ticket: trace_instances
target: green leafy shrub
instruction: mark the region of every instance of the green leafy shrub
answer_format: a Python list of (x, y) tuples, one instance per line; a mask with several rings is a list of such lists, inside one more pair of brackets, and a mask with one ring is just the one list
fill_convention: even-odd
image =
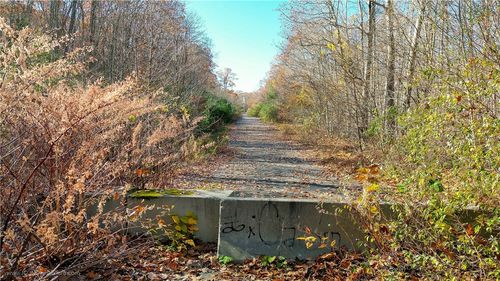
[(198, 125), (195, 131), (195, 137), (188, 140), (189, 151), (193, 151), (192, 155), (192, 159), (202, 159), (208, 156), (213, 155), (228, 142), (228, 138), (225, 133), (226, 129), (226, 125), (234, 121), (239, 114), (239, 108), (224, 98), (211, 95), (207, 95), (202, 114), (203, 119)]
[(278, 268), (282, 268), (286, 266), (287, 264), (286, 258), (282, 256), (261, 256), (260, 260), (261, 262), (261, 266), (266, 267), (274, 265)]
[(233, 262), (233, 258), (229, 256), (222, 255), (218, 257), (218, 259), (219, 263), (223, 265), (227, 265)]
[(216, 131), (223, 127), (224, 125), (232, 122), (237, 114), (237, 110), (235, 106), (227, 100), (223, 98), (212, 96), (208, 96), (203, 113), (204, 120), (199, 124), (199, 132), (207, 133), (208, 132)]
[(259, 117), (259, 115), (262, 105), (261, 103), (258, 103), (248, 109), (247, 111), (247, 115), (251, 117)]
[(268, 92), (264, 101), (256, 104), (247, 110), (247, 114), (252, 117), (257, 117), (261, 118), (264, 122), (277, 122), (279, 118), (279, 110), (277, 104), (277, 93), (271, 88)]
[(170, 246), (179, 251), (186, 250), (188, 246), (194, 247), (195, 245), (193, 238), (194, 232), (198, 231), (197, 222), (197, 218), (192, 212), (188, 212), (185, 216), (172, 215), (170, 216), (173, 222), (174, 231), (169, 233), (170, 234), (168, 237), (171, 243)]
[(461, 76), (445, 77), (435, 83), (434, 88), (436, 94), (432, 96), (420, 106), (415, 108), (400, 118), (399, 122), (402, 128), (403, 134), (397, 143), (397, 153), (405, 156), (405, 161), (396, 170), (399, 176), (410, 175), (411, 179), (417, 184), (418, 190), (428, 190), (429, 183), (440, 179), (446, 195), (456, 198), (463, 197), (467, 204), (478, 204), (482, 202), (496, 202), (500, 200), (498, 189), (500, 158), (500, 147), (498, 137), (500, 133), (500, 121), (495, 114), (494, 103), (495, 96), (500, 92), (500, 70), (493, 62), (472, 60), (462, 71)]
[(277, 122), (279, 118), (279, 111), (278, 107), (274, 102), (270, 101), (265, 101), (267, 102), (259, 103), (248, 109), (247, 114), (248, 116), (261, 118), (263, 121), (268, 122)]
[(267, 103), (263, 103), (259, 112), (259, 116), (263, 121), (268, 122), (277, 122), (278, 120), (278, 112), (279, 114), (278, 108), (275, 104), (270, 102), (265, 102)]
[[(475, 279), (498, 280), (500, 276), (498, 267), (500, 220), (498, 183), (499, 179), (500, 153), (499, 136), (500, 124), (495, 107), (495, 100), (500, 90), (500, 71), (496, 62), (473, 59), (456, 75), (445, 75), (439, 70), (435, 71), (428, 97), (422, 103), (401, 116), (398, 121), (402, 133), (396, 140), (392, 157), (388, 161), (387, 174), (400, 182), (397, 188), (402, 204), (395, 211), (399, 218), (380, 228), (383, 223), (372, 218), (364, 219), (371, 222), (371, 239), (394, 256), (399, 256), (413, 274), (424, 279), (466, 280)], [(380, 229), (384, 229), (390, 236), (381, 235)]]

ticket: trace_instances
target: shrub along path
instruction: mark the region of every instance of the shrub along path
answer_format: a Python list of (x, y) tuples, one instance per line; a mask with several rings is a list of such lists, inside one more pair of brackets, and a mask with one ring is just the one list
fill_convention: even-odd
[(224, 161), (215, 161), (208, 164), (209, 169), (202, 172), (196, 170), (185, 173), (177, 180), (176, 185), (183, 188), (216, 188), (237, 190), (237, 196), (268, 197), (315, 197), (321, 194), (342, 198), (345, 191), (336, 178), (325, 174), (317, 159), (306, 158), (307, 147), (288, 140), (283, 140), (282, 135), (274, 126), (261, 122), (259, 118), (244, 116), (232, 126), (229, 136), (228, 150), (232, 152), (230, 158)]

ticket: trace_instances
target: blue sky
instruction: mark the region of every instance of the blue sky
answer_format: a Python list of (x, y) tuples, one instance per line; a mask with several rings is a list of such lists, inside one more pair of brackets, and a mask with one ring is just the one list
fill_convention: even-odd
[(279, 50), (281, 24), (278, 9), (282, 1), (233, 1), (187, 0), (186, 3), (188, 11), (197, 14), (201, 21), (208, 36), (212, 40), (216, 62), (219, 68), (229, 67), (235, 72), (238, 78), (236, 82), (235, 90), (246, 91), (253, 91), (258, 89), (261, 81), (269, 70), (271, 63)]

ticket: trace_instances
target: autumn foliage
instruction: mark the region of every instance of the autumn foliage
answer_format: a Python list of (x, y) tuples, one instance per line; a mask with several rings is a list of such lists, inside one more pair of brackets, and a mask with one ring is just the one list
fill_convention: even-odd
[(85, 260), (100, 260), (104, 251), (110, 255), (119, 254), (124, 248), (109, 249), (116, 243), (123, 244), (118, 234), (113, 233), (124, 219), (120, 208), (106, 213), (102, 207), (109, 198), (118, 197), (131, 186), (141, 184), (146, 173), (139, 175), (136, 171), (146, 171), (151, 176), (147, 182), (148, 187), (160, 187), (168, 181), (180, 160), (191, 151), (187, 142), (197, 121), (192, 121), (188, 116), (169, 111), (161, 101), (162, 91), (147, 91), (130, 78), (118, 83), (108, 84), (98, 81), (87, 84), (80, 78), (85, 73), (87, 64), (92, 61), (87, 48), (78, 48), (57, 59), (47, 62), (42, 59), (64, 45), (64, 40), (54, 40), (47, 35), (39, 34), (30, 29), (13, 30), (0, 18), (1, 37), (0, 60), (2, 64), (0, 92), (0, 141), (1, 172), (0, 221), (0, 272), (7, 277), (9, 273), (30, 275), (39, 274), (39, 268), (51, 268), (55, 269), (46, 277), (57, 274), (59, 265), (78, 271), (90, 266)]
[[(498, 102), (500, 90), (498, 30), (498, 5), (492, 2), (444, 1), (349, 1), (291, 2), (282, 6), (285, 41), (262, 91), (276, 91), (277, 103), (284, 128), (320, 151), (320, 155), (336, 174), (346, 165), (346, 179), (361, 182), (364, 188), (353, 202), (361, 214), (369, 242), (376, 245), (367, 258), (378, 265), (376, 276), (384, 278), (463, 279), (498, 279), (500, 275), (498, 268), (500, 219), (498, 210), (499, 192), (499, 121)], [(398, 206), (393, 209), (397, 217), (389, 222), (381, 218), (380, 201), (389, 201)], [(393, 269), (381, 266), (381, 262), (391, 265)]]

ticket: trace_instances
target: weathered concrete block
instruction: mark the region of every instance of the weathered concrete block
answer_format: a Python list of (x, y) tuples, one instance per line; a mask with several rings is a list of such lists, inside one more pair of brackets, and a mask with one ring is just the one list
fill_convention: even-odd
[[(265, 199), (227, 198), (221, 201), (218, 255), (232, 256), (235, 261), (241, 261), (245, 259), (262, 255), (275, 256), (283, 256), (288, 258), (311, 259), (331, 250), (330, 246), (339, 247), (343, 246), (349, 249), (358, 249), (358, 241), (363, 240), (364, 234), (351, 213), (346, 209), (347, 203), (323, 203), (321, 207), (317, 201), (304, 199)], [(299, 237), (314, 236), (314, 240), (307, 240), (313, 244), (308, 248), (305, 241)]]
[[(197, 218), (199, 231), (195, 232), (195, 237), (205, 242), (218, 243), (218, 255), (231, 256), (236, 262), (263, 255), (272, 256), (283, 256), (289, 258), (312, 259), (334, 248), (345, 247), (351, 250), (364, 250), (360, 242), (366, 237), (360, 226), (360, 219), (356, 211), (350, 209), (350, 202), (320, 202), (316, 199), (264, 198), (238, 197), (242, 193), (232, 193), (232, 191), (214, 191), (194, 190), (192, 195), (167, 195), (149, 199), (133, 198), (109, 198), (102, 207), (104, 213), (115, 212), (125, 214), (125, 207), (129, 213), (139, 205), (148, 210), (140, 217), (127, 223), (113, 225), (111, 231), (127, 229), (128, 233), (139, 234), (146, 232), (149, 219), (153, 225), (157, 222), (157, 215), (168, 223), (172, 221), (170, 215), (186, 216), (191, 211)], [(469, 208), (457, 214), (464, 223), (473, 222), (476, 217), (485, 214), (482, 210)], [(380, 203), (380, 214), (384, 220), (389, 221), (397, 218), (389, 203)], [(89, 218), (97, 213), (97, 202), (86, 211)], [(168, 213), (163, 206), (176, 206)]]
[[(147, 220), (157, 221), (157, 216), (159, 216), (168, 223), (172, 222), (170, 215), (186, 216), (191, 211), (197, 218), (198, 223), (197, 225), (199, 229), (194, 236), (204, 242), (211, 242), (216, 243), (218, 239), (219, 209), (221, 198), (224, 198), (230, 194), (230, 192), (224, 191), (219, 192), (201, 191), (196, 190), (194, 194), (190, 195), (175, 196), (167, 195), (156, 198), (146, 199), (135, 198), (129, 197), (127, 207), (129, 210), (133, 210), (136, 206), (141, 205), (146, 208), (151, 208), (147, 211), (136, 221), (129, 222), (129, 232), (133, 234), (139, 234), (147, 231)], [(165, 206), (169, 207), (174, 206), (170, 213), (165, 212)]]
[[(125, 229), (127, 227), (127, 223), (124, 219), (121, 223), (112, 222), (112, 225), (107, 224), (105, 225), (102, 221), (107, 217), (114, 217), (115, 214), (124, 215), (126, 207), (124, 203), (125, 201), (123, 197), (114, 198), (114, 196), (110, 196), (102, 205), (102, 212), (100, 216), (99, 221), (100, 227), (109, 229), (109, 231), (113, 232)], [(90, 203), (86, 210), (86, 217), (88, 220), (92, 219), (95, 215), (99, 213), (99, 203), (96, 198)]]

